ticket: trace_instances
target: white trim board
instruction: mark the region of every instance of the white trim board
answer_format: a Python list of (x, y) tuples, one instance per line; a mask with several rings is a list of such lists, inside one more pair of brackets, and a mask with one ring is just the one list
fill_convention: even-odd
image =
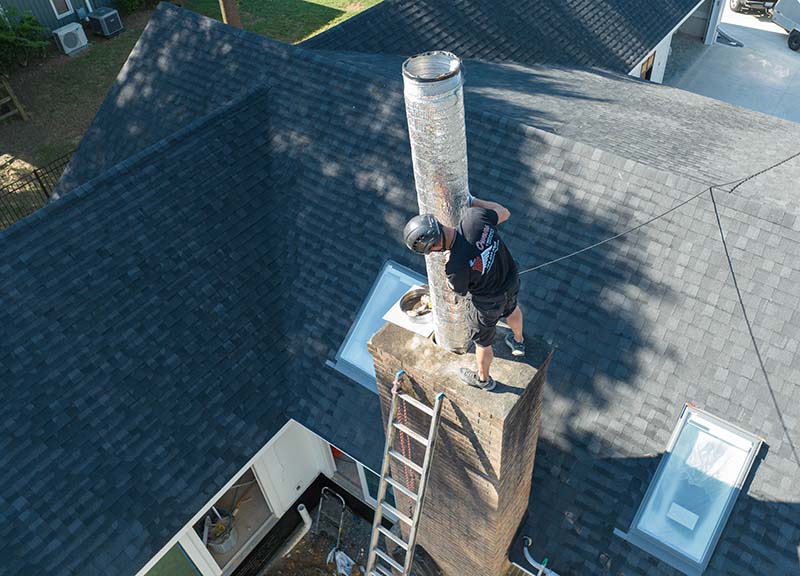
[[(159, 560), (177, 544), (187, 540), (187, 531), (195, 532), (193, 526), (202, 518), (207, 509), (211, 506), (229, 490), (240, 476), (249, 469), (253, 467), (254, 463), (284, 434), (294, 426), (301, 426), (304, 430), (308, 429), (291, 419), (235, 474), (211, 499), (209, 499), (200, 509), (140, 570), (136, 572), (136, 576), (145, 576), (155, 565)], [(267, 503), (276, 515), (278, 507), (273, 504), (267, 489), (270, 483), (259, 477)], [(205, 550), (218, 572), (212, 569), (204, 572), (198, 564), (198, 568), (204, 574), (221, 574), (222, 572), (207, 550)], [(191, 559), (195, 561), (194, 556), (185, 548)]]
[(69, 7), (69, 11), (60, 15), (54, 4), (53, 0), (48, 0), (49, 3), (57, 19), (62, 19), (74, 14), (75, 11), (73, 6), (71, 0), (64, 0), (68, 7)]
[(633, 74), (636, 70), (641, 68), (642, 65), (652, 54), (665, 39), (672, 36), (700, 7), (706, 0), (700, 0), (690, 12), (682, 18), (678, 24), (667, 34), (658, 41), (646, 54), (638, 63), (629, 70), (628, 75)]
[[(258, 483), (275, 519), (281, 518), (294, 501), (287, 503), (272, 474), (261, 464), (266, 452), (274, 447), (277, 441), (289, 431), (298, 428), (315, 440), (312, 446), (313, 451), (308, 456), (316, 462), (320, 472), (329, 478), (333, 477), (336, 469), (334, 460), (328, 446), (336, 446), (318, 434), (295, 420), (290, 419), (276, 434), (272, 436), (262, 448), (211, 498), (199, 510), (135, 575), (144, 576), (157, 564), (159, 560), (177, 544), (181, 546), (203, 576), (222, 576), (225, 572), (219, 567), (211, 554), (194, 531), (194, 526), (214, 503), (221, 498), (248, 469), (252, 469)], [(360, 466), (376, 474), (374, 470), (366, 466), (342, 450)], [(364, 491), (369, 492), (364, 484)]]

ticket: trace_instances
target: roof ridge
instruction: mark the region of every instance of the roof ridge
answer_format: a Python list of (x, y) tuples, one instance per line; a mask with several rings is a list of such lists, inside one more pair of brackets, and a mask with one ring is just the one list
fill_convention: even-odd
[(269, 93), (270, 86), (263, 83), (256, 86), (209, 113), (188, 123), (168, 136), (148, 146), (114, 165), (105, 171), (61, 196), (55, 197), (43, 207), (9, 227), (0, 231), (0, 243), (21, 233), (38, 224), (40, 220), (47, 218), (49, 214), (58, 212), (82, 200), (100, 184), (108, 181), (120, 174), (131, 169), (156, 154), (165, 150), (188, 135), (201, 129), (219, 117), (238, 107), (243, 103), (259, 93)]
[[(403, 83), (389, 76), (379, 75), (364, 69), (355, 64), (335, 58), (334, 56), (339, 51), (319, 50), (311, 49), (303, 45), (305, 41), (297, 44), (291, 44), (271, 39), (260, 34), (228, 25), (218, 20), (175, 5), (162, 2), (156, 10), (193, 19), (197, 22), (203, 22), (210, 26), (222, 29), (228, 34), (258, 43), (269, 48), (284, 50), (293, 57), (299, 57), (314, 63), (348, 71), (357, 76), (371, 82), (375, 82), (376, 76), (388, 79), (398, 83)], [(382, 56), (382, 54), (365, 54), (369, 56)], [(362, 13), (352, 18), (357, 18)], [(363, 12), (368, 12), (371, 8)], [(374, 7), (382, 6), (379, 4)]]
[[(521, 119), (490, 110), (478, 105), (465, 109), (465, 117), (478, 119), (482, 122), (490, 122), (493, 127), (518, 127), (523, 134), (532, 134), (562, 149), (572, 144), (573, 148), (580, 147), (597, 152), (621, 165), (629, 162), (665, 176), (672, 176), (678, 181), (686, 181), (708, 186), (716, 183), (699, 178), (651, 165), (584, 142), (580, 140), (560, 135), (556, 132), (543, 129)], [(351, 62), (336, 58), (335, 55), (358, 54), (367, 59), (385, 56), (381, 54), (373, 54), (355, 53), (337, 50), (310, 50), (299, 45), (285, 45), (291, 49), (296, 50), (311, 61), (342, 69), (352, 70), (370, 82), (376, 82), (376, 76), (388, 83), (403, 86), (402, 77), (399, 71), (396, 77), (374, 71), (370, 73)], [(616, 76), (624, 80), (636, 81), (637, 80), (611, 71), (589, 67), (581, 67), (582, 70)], [(523, 63), (507, 62), (501, 63), (528, 68), (532, 67)], [(571, 67), (560, 65), (547, 65), (553, 68), (571, 69)], [(488, 61), (477, 59), (467, 59), (467, 62), (473, 60), (488, 63)]]

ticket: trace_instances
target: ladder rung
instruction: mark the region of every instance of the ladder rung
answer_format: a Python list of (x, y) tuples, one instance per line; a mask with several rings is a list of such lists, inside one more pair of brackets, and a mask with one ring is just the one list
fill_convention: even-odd
[(392, 487), (401, 492), (406, 496), (410, 498), (415, 501), (418, 499), (418, 495), (409, 488), (397, 481), (392, 478), (387, 476), (385, 479)]
[(418, 409), (423, 412), (431, 416), (435, 415), (434, 414), (434, 410), (430, 407), (426, 405), (418, 400), (407, 394), (403, 394), (399, 394), (400, 398)]
[(396, 535), (389, 530), (385, 528), (380, 524), (378, 527), (379, 532), (400, 546), (405, 550), (408, 550), (408, 544), (400, 537)]
[(413, 524), (413, 520), (409, 517), (398, 510), (392, 506), (385, 502), (381, 502), (381, 507), (398, 518), (400, 520), (404, 522), (410, 526)]
[(407, 435), (418, 442), (424, 446), (426, 446), (429, 444), (428, 439), (424, 436), (404, 425), (397, 422), (393, 422), (392, 425), (401, 432)]
[(392, 576), (394, 575), (386, 571), (376, 563), (375, 568), (370, 572), (370, 576)]
[(381, 550), (376, 548), (375, 551), (376, 555), (382, 559), (382, 560), (388, 564), (394, 569), (401, 572), (404, 572), (404, 567), (393, 559), (392, 557)]
[(418, 473), (422, 475), (423, 468), (411, 460), (407, 458), (398, 452), (394, 450), (390, 450), (389, 455)]

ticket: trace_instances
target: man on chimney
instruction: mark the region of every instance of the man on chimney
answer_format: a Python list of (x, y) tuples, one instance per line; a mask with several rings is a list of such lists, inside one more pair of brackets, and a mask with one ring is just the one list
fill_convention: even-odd
[(473, 306), (468, 318), (468, 324), (476, 350), (477, 370), (461, 368), (460, 379), (467, 384), (488, 391), (496, 386), (489, 372), (494, 355), (492, 346), (498, 321), (504, 317), (512, 332), (506, 335), (505, 341), (514, 356), (524, 356), (523, 315), (517, 303), (519, 284), (518, 268), (509, 251), (497, 232), (497, 226), (510, 217), (510, 212), (499, 203), (482, 200), (470, 196), (468, 208), (456, 229), (443, 225), (431, 214), (416, 215), (405, 225), (404, 236), (406, 246), (416, 253), (447, 252), (446, 271), (449, 287), (461, 296), (471, 293)]

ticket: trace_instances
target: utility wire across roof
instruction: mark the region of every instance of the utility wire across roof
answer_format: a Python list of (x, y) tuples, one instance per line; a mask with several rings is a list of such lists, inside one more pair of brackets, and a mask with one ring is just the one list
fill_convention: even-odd
[(601, 246), (653, 223), (698, 198), (707, 192), (711, 193), (713, 198), (713, 189), (724, 189), (724, 187), (735, 184), (730, 190), (724, 190), (729, 193), (733, 193), (741, 186), (747, 182), (772, 170), (800, 156), (800, 151), (768, 167), (743, 178), (720, 184), (711, 185), (659, 214), (619, 233), (573, 252), (524, 270), (519, 273), (520, 276), (546, 267), (571, 258)]
[[(786, 425), (780, 406), (776, 397), (758, 345), (751, 324), (738, 283), (731, 256), (729, 252), (714, 193), (714, 189), (726, 191), (731, 194), (747, 182), (800, 157), (800, 151), (790, 156), (761, 170), (742, 178), (725, 183), (710, 186), (684, 200), (665, 211), (620, 233), (568, 254), (533, 267), (521, 271), (520, 275), (539, 270), (548, 266), (568, 259), (598, 247), (642, 228), (664, 217), (708, 192), (713, 206), (717, 225), (738, 300), (748, 332), (751, 341), (772, 400), (784, 433), (788, 441), (796, 463), (800, 466), (800, 456)], [(735, 185), (729, 190), (724, 189), (731, 184)]]

